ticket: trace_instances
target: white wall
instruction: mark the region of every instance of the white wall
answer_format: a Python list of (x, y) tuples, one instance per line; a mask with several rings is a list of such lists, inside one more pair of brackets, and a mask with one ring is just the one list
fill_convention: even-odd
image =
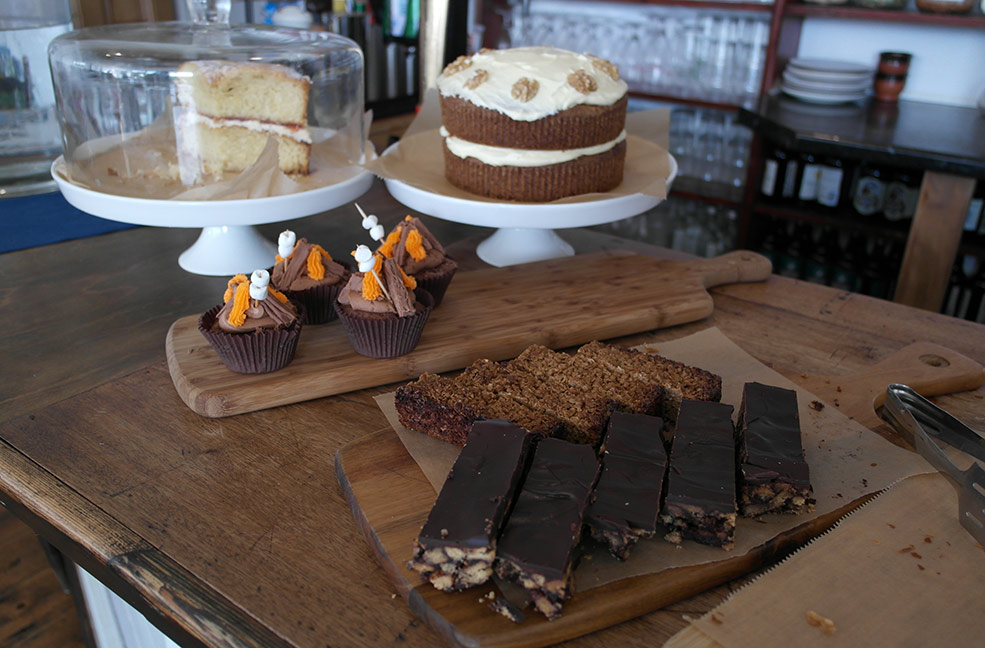
[(888, 23), (820, 18), (806, 18), (803, 23), (797, 56), (844, 60), (875, 66), (880, 51), (904, 51), (914, 54), (902, 98), (918, 101), (966, 106), (974, 106), (981, 93), (985, 92), (985, 30), (973, 28)]

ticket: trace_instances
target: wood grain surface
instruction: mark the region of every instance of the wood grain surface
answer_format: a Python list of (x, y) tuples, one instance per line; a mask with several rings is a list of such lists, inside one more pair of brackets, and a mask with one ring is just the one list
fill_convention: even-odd
[[(163, 342), (169, 327), (182, 316), (206, 310), (224, 290), (225, 278), (200, 277), (181, 271), (176, 258), (199, 234), (191, 229), (140, 228), (1, 255), (0, 344), (0, 503), (119, 594), (183, 647), (273, 645), (312, 648), (378, 645), (423, 648), (441, 643), (441, 637), (414, 615), (366, 543), (335, 476), (334, 459), (339, 449), (388, 425), (372, 397), (393, 386), (368, 389), (220, 419), (203, 417), (191, 411), (178, 396), (168, 370)], [(704, 320), (611, 340), (621, 344), (662, 343), (714, 326), (759, 360), (800, 385), (816, 376), (837, 377), (871, 367), (913, 342), (933, 341), (985, 364), (985, 326), (810, 283), (774, 276), (768, 280), (712, 288), (714, 312)], [(742, 576), (665, 607), (568, 642), (578, 648), (657, 646), (750, 579)], [(365, 235), (351, 206), (303, 219), (259, 227), (272, 240), (287, 226), (341, 256)], [(429, 227), (467, 271), (482, 268), (474, 247), (489, 231), (424, 217)], [(580, 254), (619, 249), (672, 259), (670, 251), (585, 228), (558, 232)], [(985, 386), (972, 391), (937, 397), (937, 403), (975, 429), (985, 430)], [(408, 213), (378, 183), (358, 202), (390, 228)]]
[[(427, 517), (437, 495), (395, 433), (387, 428), (346, 445), (336, 454), (336, 473), (356, 520), (375, 555), (413, 611), (454, 646), (470, 646), (528, 648), (557, 643), (625, 621), (680, 600), (760, 567), (780, 549), (796, 546), (821, 533), (864, 499), (810, 520), (750, 552), (711, 563), (664, 570), (576, 593), (564, 606), (564, 614), (551, 622), (528, 608), (525, 621), (517, 625), (488, 610), (478, 598), (495, 587), (488, 585), (457, 593), (441, 593), (405, 567), (412, 556), (412, 545)], [(983, 366), (941, 345), (922, 343), (907, 346), (883, 361), (853, 374), (832, 377), (816, 376), (810, 380), (810, 390), (828, 404), (853, 419), (879, 427), (881, 423), (873, 408), (873, 394), (883, 393), (889, 381), (912, 385), (926, 396), (974, 389), (985, 383)]]
[(257, 375), (238, 374), (227, 370), (198, 330), (196, 315), (177, 320), (167, 334), (166, 350), (170, 371), (179, 396), (194, 411), (205, 416), (224, 417), (414, 378), (426, 371), (436, 373), (459, 369), (481, 357), (497, 360), (512, 357), (534, 342), (556, 349), (705, 319), (713, 311), (713, 302), (706, 288), (737, 282), (762, 281), (770, 276), (769, 260), (750, 251), (738, 251), (712, 259), (672, 261), (619, 252), (587, 254), (519, 266), (457, 272), (440, 307), (432, 312), (417, 348), (408, 355), (390, 359), (368, 359), (353, 352), (340, 322), (304, 328), (294, 361), (281, 371)]

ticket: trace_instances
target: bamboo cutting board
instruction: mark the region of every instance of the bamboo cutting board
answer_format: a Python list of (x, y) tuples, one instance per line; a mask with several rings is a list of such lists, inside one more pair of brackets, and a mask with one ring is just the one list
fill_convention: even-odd
[[(374, 553), (411, 609), (454, 646), (536, 647), (568, 640), (633, 618), (668, 605), (745, 574), (822, 533), (861, 501), (852, 502), (826, 515), (816, 517), (745, 554), (726, 557), (720, 561), (670, 569), (624, 579), (580, 592), (565, 602), (562, 616), (550, 622), (537, 613), (526, 609), (526, 620), (518, 625), (507, 621), (477, 601), (490, 587), (486, 586), (455, 593), (443, 593), (420, 581), (416, 573), (406, 569), (413, 542), (426, 519), (437, 494), (392, 429), (385, 429), (358, 439), (340, 449), (335, 460), (336, 473), (357, 522)], [(888, 381), (918, 385), (920, 393), (929, 396), (978, 388), (985, 380), (982, 366), (959, 354), (938, 345), (919, 343), (906, 347), (884, 361), (862, 372), (845, 376), (814, 376), (806, 378), (812, 393), (847, 416), (874, 426), (880, 424), (872, 405), (876, 394), (884, 392)]]
[(463, 368), (479, 357), (497, 360), (515, 356), (532, 343), (559, 349), (601, 339), (608, 339), (703, 319), (713, 312), (713, 301), (706, 289), (723, 284), (766, 280), (772, 271), (768, 259), (750, 251), (737, 251), (712, 259), (672, 261), (621, 252), (595, 253), (517, 266), (460, 272), (455, 276), (441, 306), (432, 312), (417, 348), (411, 354), (391, 359), (369, 359), (353, 352), (339, 321), (303, 329), (294, 361), (284, 369), (269, 374), (245, 375), (228, 371), (197, 329), (198, 314), (174, 322), (167, 333), (166, 352), (171, 377), (181, 398), (195, 412), (212, 418), (234, 415), (414, 378), (426, 371), (436, 373)]

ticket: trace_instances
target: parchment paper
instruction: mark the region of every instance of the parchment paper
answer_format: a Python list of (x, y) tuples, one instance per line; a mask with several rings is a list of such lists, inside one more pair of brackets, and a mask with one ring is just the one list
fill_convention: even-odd
[[(817, 398), (750, 356), (717, 329), (713, 327), (692, 335), (649, 349), (667, 357), (717, 373), (723, 377), (723, 402), (733, 405), (737, 414), (743, 383), (757, 381), (797, 391), (805, 454), (811, 469), (811, 477), (817, 503), (814, 513), (801, 515), (769, 515), (756, 519), (738, 518), (735, 548), (730, 552), (686, 540), (680, 547), (657, 537), (639, 542), (626, 562), (618, 562), (601, 549), (583, 559), (576, 571), (576, 588), (583, 590), (627, 577), (660, 571), (669, 568), (717, 561), (744, 554), (782, 533), (816, 517), (835, 510), (863, 496), (879, 491), (907, 476), (930, 471), (929, 465), (918, 455), (898, 447), (853, 421), (829, 405), (818, 411), (808, 405)], [(379, 406), (411, 455), (435, 488), (439, 490), (459, 451), (458, 447), (403, 428), (397, 419), (392, 392), (375, 397)]]
[[(357, 153), (362, 151), (366, 160), (375, 158), (375, 151), (368, 139), (359, 144), (358, 121), (339, 131), (312, 128), (312, 144), (308, 175), (291, 177), (278, 169), (277, 140), (271, 137), (255, 163), (241, 173), (228, 173), (220, 180), (192, 187), (181, 184), (177, 161), (175, 131), (171, 111), (166, 110), (155, 122), (139, 132), (87, 142), (77, 148), (73, 157), (78, 162), (70, 164), (63, 161), (53, 170), (71, 182), (85, 188), (110, 194), (145, 199), (206, 201), (256, 198), (297, 193), (332, 185), (356, 176), (363, 171), (363, 161)], [(364, 133), (368, 133), (373, 114), (367, 113), (363, 116)]]
[[(441, 122), (437, 90), (431, 89), (425, 95), (425, 99), (418, 114), (393, 151), (364, 166), (383, 179), (394, 179), (440, 195), (476, 201), (510, 203), (466, 192), (450, 184), (445, 178), (441, 136), (438, 132)], [(566, 197), (552, 202), (560, 204), (598, 200), (600, 196), (620, 196), (640, 193), (661, 198), (666, 198), (666, 181), (669, 171), (669, 163), (667, 155), (670, 113), (667, 108), (630, 113), (626, 116), (627, 150), (622, 184), (609, 192)]]
[[(724, 646), (730, 648), (758, 648), (762, 646), (835, 647), (878, 646), (969, 646), (985, 644), (985, 551), (958, 523), (956, 492), (942, 475), (935, 473), (906, 478), (841, 522), (837, 527), (733, 595), (727, 601), (670, 639), (664, 647)], [(806, 620), (809, 610), (833, 622), (833, 632), (826, 633)]]

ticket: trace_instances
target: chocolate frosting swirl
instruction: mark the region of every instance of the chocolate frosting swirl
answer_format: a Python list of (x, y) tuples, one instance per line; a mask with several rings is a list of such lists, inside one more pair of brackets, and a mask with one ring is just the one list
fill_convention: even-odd
[[(409, 275), (414, 275), (423, 270), (433, 268), (443, 263), (446, 257), (446, 251), (418, 217), (410, 217), (400, 223), (400, 239), (394, 247), (392, 258), (396, 260), (397, 264)], [(411, 231), (416, 231), (420, 234), (422, 245), (426, 254), (422, 260), (416, 260), (407, 249), (407, 240)]]
[(362, 294), (362, 286), (364, 273), (353, 273), (346, 285), (339, 294), (338, 301), (354, 310), (369, 313), (394, 313), (400, 318), (415, 314), (415, 296), (404, 284), (398, 268), (394, 259), (385, 259), (382, 266), (382, 279), (391, 298), (392, 302), (382, 295), (374, 300), (366, 300)]
[(314, 246), (304, 238), (300, 238), (297, 243), (293, 252), (286, 262), (282, 261), (275, 263), (271, 275), (272, 285), (281, 290), (299, 291), (320, 285), (332, 285), (341, 282), (346, 273), (345, 267), (338, 263), (323, 256), (321, 261), (325, 269), (324, 279), (314, 279), (308, 275), (307, 259)]
[(248, 333), (260, 329), (283, 328), (290, 325), (298, 316), (295, 306), (289, 302), (282, 302), (268, 292), (267, 298), (260, 300), (250, 299), (250, 304), (245, 311), (246, 319), (242, 325), (237, 327), (229, 323), (229, 313), (233, 309), (234, 299), (229, 299), (217, 315), (216, 325), (223, 331), (230, 333)]

